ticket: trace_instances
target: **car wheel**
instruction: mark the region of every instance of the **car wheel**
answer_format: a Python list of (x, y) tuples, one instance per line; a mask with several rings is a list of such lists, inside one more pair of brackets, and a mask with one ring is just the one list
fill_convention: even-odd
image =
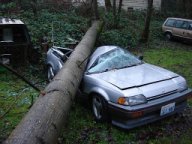
[(109, 121), (109, 118), (107, 110), (107, 102), (100, 96), (95, 94), (94, 96), (93, 94), (92, 101), (92, 106), (93, 114), (95, 118), (96, 121), (99, 122)]
[(168, 42), (169, 41), (172, 39), (172, 34), (168, 32), (166, 33), (165, 34), (165, 38)]
[(50, 82), (54, 77), (55, 76), (54, 73), (52, 66), (48, 66), (47, 77), (48, 75), (48, 81)]

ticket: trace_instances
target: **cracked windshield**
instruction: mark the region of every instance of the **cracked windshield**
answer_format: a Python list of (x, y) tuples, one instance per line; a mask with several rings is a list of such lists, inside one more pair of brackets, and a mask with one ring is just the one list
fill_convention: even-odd
[(97, 60), (95, 62), (88, 71), (90, 73), (104, 72), (107, 71), (115, 69), (119, 69), (127, 67), (134, 66), (142, 63), (141, 62), (138, 58), (137, 58), (131, 54), (127, 51), (122, 49), (117, 48), (115, 49), (110, 51), (104, 54), (97, 58)]

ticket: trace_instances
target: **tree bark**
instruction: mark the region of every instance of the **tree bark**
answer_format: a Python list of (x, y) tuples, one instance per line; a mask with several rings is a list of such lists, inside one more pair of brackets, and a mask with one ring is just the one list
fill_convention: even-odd
[(31, 2), (31, 6), (34, 16), (37, 17), (37, 0), (32, 0)]
[[(120, 15), (122, 7), (123, 0), (119, 0), (118, 13), (118, 17), (121, 17), (120, 16)], [(120, 18), (118, 18), (118, 19), (119, 19)]]
[(116, 23), (115, 27), (117, 28), (119, 24), (121, 16), (121, 13), (123, 0), (119, 0), (118, 10), (117, 14)]
[(145, 25), (144, 29), (142, 33), (141, 40), (141, 42), (145, 42), (144, 43), (148, 41), (149, 33), (150, 24), (153, 8), (153, 0), (148, 0), (148, 4), (147, 13), (145, 21)]
[(111, 2), (110, 0), (105, 0), (105, 7), (107, 12), (109, 12), (110, 11), (112, 7)]
[(98, 6), (97, 0), (93, 0), (92, 5), (94, 17), (94, 20), (98, 20), (99, 19)]
[(113, 20), (114, 22), (113, 21), (114, 24), (115, 29), (117, 25), (117, 18), (116, 5), (116, 0), (113, 0)]
[(17, 0), (17, 3), (20, 8), (21, 6), (21, 0)]
[(86, 62), (82, 63), (90, 54), (94, 46), (99, 28), (101, 28), (100, 24), (97, 20), (87, 32), (80, 43), (77, 46), (67, 62), (65, 63), (63, 67), (60, 71), (55, 77), (51, 83), (45, 88), (44, 93), (41, 94), (29, 111), (5, 142), (5, 144), (52, 144), (57, 143), (57, 139), (60, 133), (62, 126), (66, 124), (67, 119), (70, 109), (72, 102), (74, 98), (82, 77), (86, 64)]

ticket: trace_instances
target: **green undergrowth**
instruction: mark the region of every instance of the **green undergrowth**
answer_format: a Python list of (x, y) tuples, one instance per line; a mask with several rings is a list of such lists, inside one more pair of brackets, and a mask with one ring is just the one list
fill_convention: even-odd
[(82, 37), (86, 31), (88, 26), (88, 22), (87, 18), (78, 15), (75, 11), (61, 12), (56, 12), (50, 11), (46, 9), (43, 9), (38, 11), (38, 15), (35, 17), (31, 10), (27, 11), (20, 11), (19, 13), (13, 14), (0, 14), (3, 17), (7, 17), (11, 18), (20, 19), (26, 24), (30, 34), (32, 42), (34, 46), (39, 47), (41, 43), (43, 38), (47, 39), (49, 44), (52, 45), (54, 41), (54, 45), (61, 46), (65, 47), (75, 43), (76, 41), (80, 41)]
[(34, 100), (38, 95), (39, 94), (28, 85), (9, 72), (3, 68), (1, 66), (0, 71), (0, 142), (6, 138), (19, 122), (24, 115), (25, 115), (32, 103), (32, 96)]

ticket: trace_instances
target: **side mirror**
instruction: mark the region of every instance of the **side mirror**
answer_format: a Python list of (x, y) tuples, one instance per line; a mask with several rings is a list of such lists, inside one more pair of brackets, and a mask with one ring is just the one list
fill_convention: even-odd
[(139, 61), (140, 60), (143, 60), (144, 56), (142, 55), (138, 56)]

